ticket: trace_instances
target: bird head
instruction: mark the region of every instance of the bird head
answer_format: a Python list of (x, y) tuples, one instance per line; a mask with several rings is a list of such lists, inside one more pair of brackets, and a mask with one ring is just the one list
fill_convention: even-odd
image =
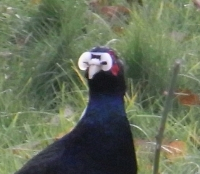
[(125, 89), (124, 70), (122, 61), (119, 59), (115, 51), (112, 49), (105, 47), (96, 47), (87, 52), (84, 52), (80, 57), (78, 63), (79, 68), (82, 70), (86, 71), (85, 75), (88, 81), (89, 87), (91, 93), (96, 93), (113, 94), (118, 93), (123, 94), (125, 93)]

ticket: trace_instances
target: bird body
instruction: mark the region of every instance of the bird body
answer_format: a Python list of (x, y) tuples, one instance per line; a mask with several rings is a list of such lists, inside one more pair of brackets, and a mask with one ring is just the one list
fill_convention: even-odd
[[(94, 77), (87, 75), (89, 74), (89, 70), (85, 73), (88, 80), (89, 88), (89, 102), (83, 116), (74, 129), (69, 133), (49, 146), (29, 161), (17, 172), (14, 174), (137, 174), (137, 166), (132, 136), (130, 129), (129, 123), (126, 116), (124, 105), (124, 91), (120, 90), (125, 88), (123, 83), (121, 84), (124, 80), (122, 72), (119, 78), (106, 71), (105, 73), (96, 69), (97, 73), (96, 74), (92, 73)], [(115, 87), (112, 85), (118, 85), (119, 85)], [(99, 47), (97, 50), (101, 50)]]

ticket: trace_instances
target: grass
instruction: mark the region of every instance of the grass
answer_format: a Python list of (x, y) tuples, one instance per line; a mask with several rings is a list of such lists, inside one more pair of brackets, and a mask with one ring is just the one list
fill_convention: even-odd
[[(79, 55), (83, 52), (97, 45), (109, 45), (117, 50), (120, 56), (126, 61), (128, 89), (126, 99), (126, 110), (136, 142), (137, 146), (138, 161), (140, 169), (139, 173), (152, 173), (151, 167), (153, 162), (154, 144), (163, 108), (164, 97), (163, 93), (168, 87), (172, 65), (176, 59), (180, 59), (182, 63), (181, 71), (178, 77), (177, 89), (190, 89), (195, 95), (199, 93), (200, 66), (199, 55), (199, 12), (194, 8), (189, 0), (178, 0), (169, 2), (154, 0), (144, 0), (144, 7), (133, 6), (129, 26), (121, 21), (116, 22), (125, 28), (124, 33), (115, 33), (109, 23), (103, 16), (90, 12), (86, 2), (70, 0), (66, 1), (59, 0), (43, 1), (38, 4), (32, 4), (37, 1), (3, 0), (0, 3), (0, 37), (1, 41), (0, 46), (0, 75), (0, 172), (7, 174), (14, 172), (36, 153), (55, 140), (60, 133), (69, 131), (75, 125), (87, 103), (87, 86), (83, 77), (76, 66)], [(194, 174), (200, 172), (199, 131), (199, 106), (184, 106), (177, 102), (175, 97), (172, 111), (169, 116), (163, 142), (167, 146), (171, 141), (178, 140), (184, 142), (187, 150), (181, 155), (172, 151), (168, 153), (163, 151), (160, 163), (160, 171), (167, 174), (182, 173)], [(123, 1), (116, 0), (113, 4), (129, 5)], [(169, 154), (173, 155), (177, 158), (172, 158)], [(187, 8), (184, 4), (190, 4)], [(117, 41), (112, 42), (113, 38)]]

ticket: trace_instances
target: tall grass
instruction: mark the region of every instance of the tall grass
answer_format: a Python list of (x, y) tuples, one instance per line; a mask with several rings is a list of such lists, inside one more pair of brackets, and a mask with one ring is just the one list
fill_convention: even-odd
[[(135, 139), (143, 142), (137, 150), (140, 173), (152, 173), (151, 168), (155, 142), (154, 138), (157, 133), (158, 126), (163, 107), (164, 92), (167, 88), (171, 66), (175, 59), (181, 59), (182, 67), (178, 79), (177, 89), (188, 89), (197, 94), (199, 93), (200, 62), (199, 57), (199, 12), (194, 8), (189, 0), (168, 2), (155, 0), (144, 1), (144, 7), (133, 5), (129, 25), (119, 21), (118, 25), (122, 25), (125, 29), (124, 33), (114, 33), (110, 24), (104, 17), (88, 10), (87, 2), (71, 0), (66, 1), (58, 0), (44, 0), (37, 4), (32, 4), (33, 1), (9, 0), (3, 0), (0, 4), (0, 18), (1, 22), (0, 27), (0, 59), (1, 66), (0, 85), (0, 171), (5, 174), (14, 172), (29, 158), (54, 140), (57, 135), (62, 132), (67, 132), (75, 125), (87, 103), (87, 85), (83, 76), (76, 67), (78, 56), (83, 52), (95, 46), (110, 43), (111, 47), (115, 48), (126, 63), (127, 70), (126, 74), (128, 87), (126, 98), (126, 110)], [(186, 143), (187, 151), (184, 155), (172, 160), (166, 157), (164, 150), (161, 161), (161, 173), (200, 173), (199, 142), (199, 106), (182, 106), (175, 97), (172, 111), (166, 127), (165, 139), (168, 143), (177, 139)], [(115, 4), (129, 5), (123, 1), (117, 0), (111, 2)], [(196, 143), (190, 140), (192, 136)], [(190, 4), (187, 8), (184, 4)], [(117, 41), (112, 43), (113, 39)]]

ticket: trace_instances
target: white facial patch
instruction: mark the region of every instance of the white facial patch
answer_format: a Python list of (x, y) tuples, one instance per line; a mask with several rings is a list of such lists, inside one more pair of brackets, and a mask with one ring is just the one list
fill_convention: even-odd
[(78, 68), (79, 66), (80, 70), (84, 70), (88, 69), (88, 78), (91, 79), (92, 79), (95, 74), (102, 70), (105, 71), (109, 71), (111, 69), (112, 65), (112, 59), (110, 55), (111, 54), (106, 53), (96, 52), (84, 52), (80, 57), (78, 61)]

